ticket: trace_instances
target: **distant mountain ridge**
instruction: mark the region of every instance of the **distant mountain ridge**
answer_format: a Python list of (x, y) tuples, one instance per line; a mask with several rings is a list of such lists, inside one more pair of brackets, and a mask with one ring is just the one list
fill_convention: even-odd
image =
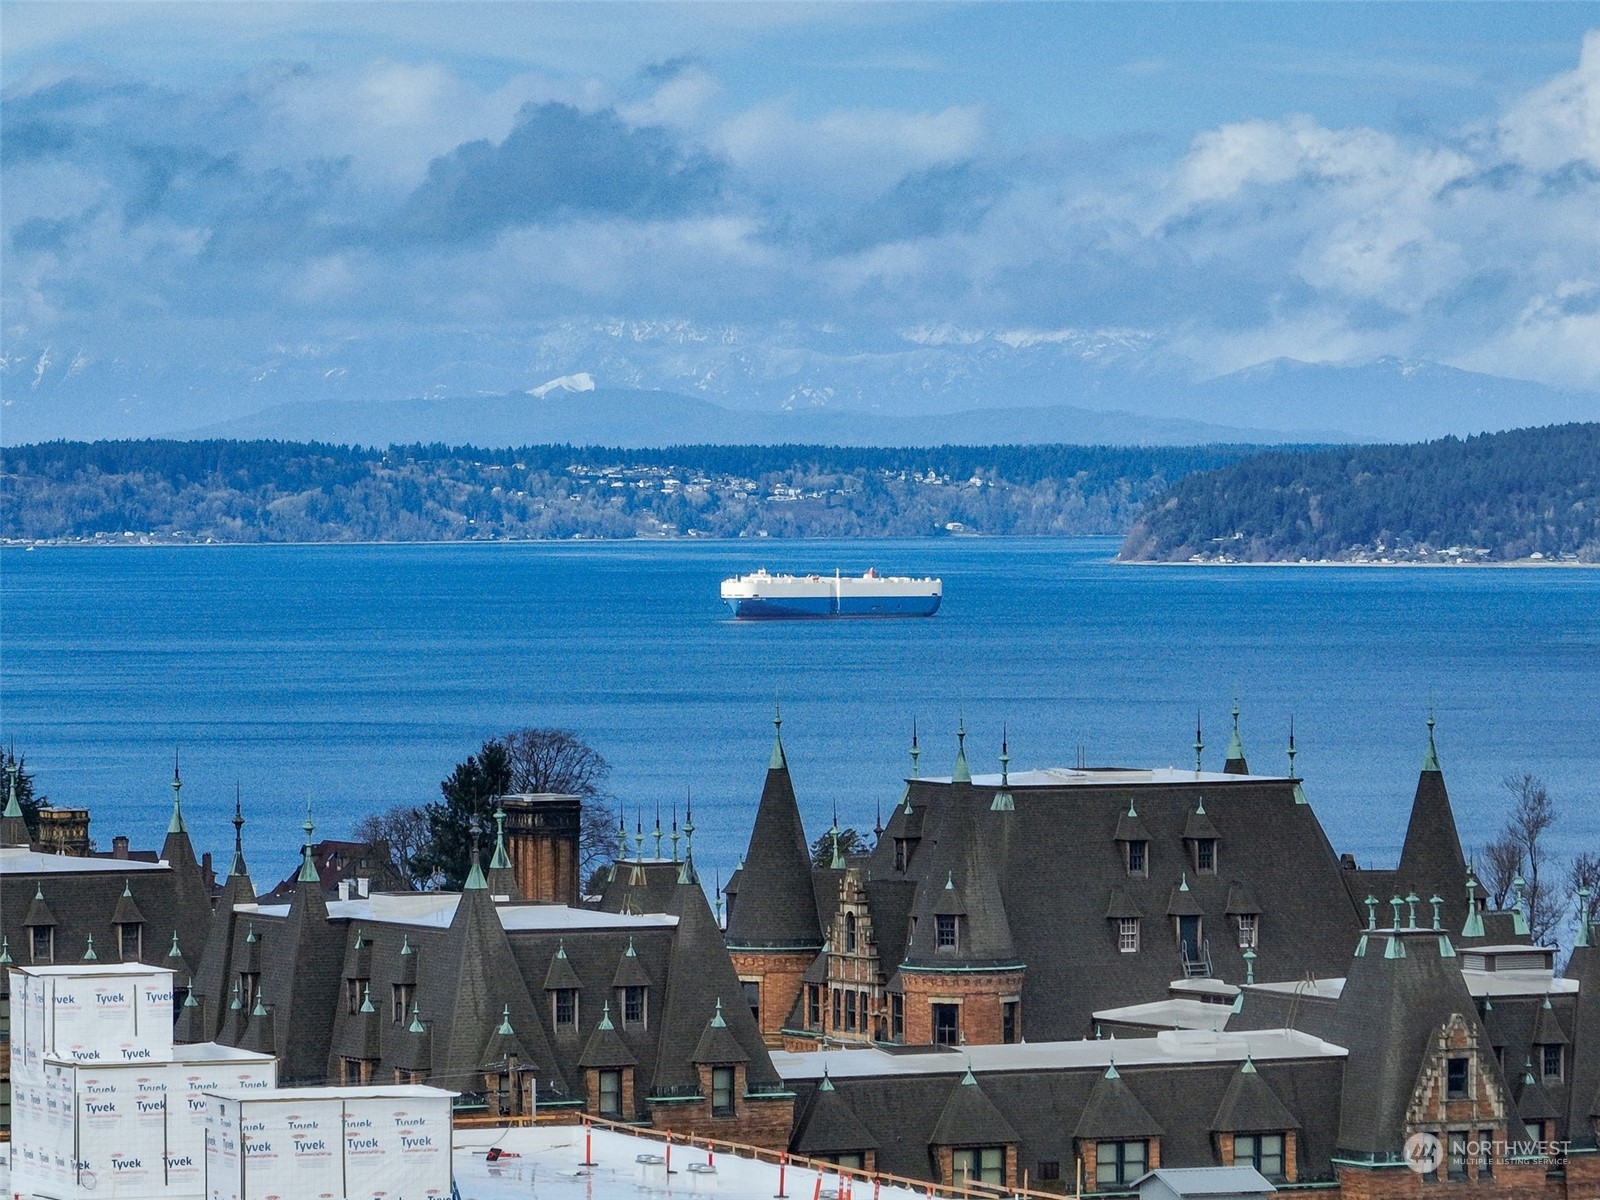
[(824, 408), (769, 412), (730, 409), (703, 399), (666, 392), (596, 388), (587, 391), (556, 380), (561, 386), (542, 385), (535, 395), (382, 401), (299, 402), (187, 432), (193, 438), (267, 439), (375, 446), (414, 442), (500, 446), (559, 443), (637, 448), (692, 443), (767, 445), (915, 446), (1017, 444), (1141, 445), (1252, 444), (1351, 440), (1339, 431), (1319, 431), (1311, 438), (1275, 431), (1061, 406), (977, 409), (945, 414), (895, 417), (880, 413)]
[(1214, 470), (1188, 475), (1151, 500), (1130, 531), (1118, 556), (1124, 561), (1311, 562), (1401, 562), (1436, 563), (1532, 560), (1600, 563), (1600, 422), (1507, 431), (1460, 440), (1449, 438), (1423, 444), (1346, 446), (1295, 453), (1269, 451)]
[[(894, 332), (766, 324), (709, 326), (683, 320), (579, 319), (505, 333), (474, 330), (367, 332), (306, 343), (289, 338), (249, 354), (202, 342), (169, 356), (142, 346), (47, 345), (12, 336), (0, 357), (0, 439), (11, 445), (48, 439), (188, 435), (285, 405), (499, 397), (575, 389), (672, 393), (743, 413), (852, 412), (908, 421), (990, 410), (1064, 408), (1166, 421), (1191, 421), (1235, 431), (1278, 431), (1296, 440), (1411, 440), (1536, 424), (1600, 419), (1600, 392), (1562, 389), (1424, 362), (1387, 358), (1363, 363), (1315, 364), (1278, 359), (1199, 381), (1195, 361), (1152, 332), (1135, 329), (971, 329), (940, 325)], [(1119, 440), (1162, 440), (1123, 424)], [(1015, 423), (1004, 434), (972, 433), (984, 443), (1014, 438)], [(885, 441), (906, 441), (904, 425)], [(1044, 436), (1068, 436), (1060, 425)], [(687, 429), (670, 440), (696, 437)]]

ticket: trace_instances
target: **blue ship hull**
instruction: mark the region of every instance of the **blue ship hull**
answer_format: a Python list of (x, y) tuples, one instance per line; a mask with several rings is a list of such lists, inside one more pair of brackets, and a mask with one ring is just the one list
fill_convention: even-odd
[(942, 596), (935, 594), (897, 597), (844, 597), (840, 599), (832, 595), (809, 597), (732, 598), (726, 600), (736, 619), (804, 619), (842, 617), (923, 617), (935, 615), (940, 606)]

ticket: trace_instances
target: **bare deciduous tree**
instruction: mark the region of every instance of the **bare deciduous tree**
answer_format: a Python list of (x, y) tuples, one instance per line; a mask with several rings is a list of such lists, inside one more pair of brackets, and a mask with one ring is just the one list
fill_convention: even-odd
[[(1574, 921), (1579, 922), (1587, 921), (1592, 925), (1600, 906), (1600, 853), (1586, 851), (1576, 855), (1569, 868), (1567, 884), (1574, 908)], [(1585, 912), (1583, 899), (1578, 893), (1583, 889), (1588, 889), (1587, 908)]]
[(411, 890), (421, 890), (428, 881), (416, 875), (413, 863), (416, 856), (428, 841), (428, 824), (423, 810), (416, 806), (398, 805), (380, 813), (369, 814), (359, 820), (353, 828), (352, 835), (356, 840), (372, 844)]
[(1512, 773), (1503, 778), (1502, 787), (1514, 797), (1514, 808), (1500, 837), (1519, 850), (1530, 934), (1536, 944), (1542, 944), (1560, 921), (1565, 905), (1553, 895), (1549, 856), (1545, 837), (1557, 818), (1555, 805), (1542, 779), (1530, 773)]

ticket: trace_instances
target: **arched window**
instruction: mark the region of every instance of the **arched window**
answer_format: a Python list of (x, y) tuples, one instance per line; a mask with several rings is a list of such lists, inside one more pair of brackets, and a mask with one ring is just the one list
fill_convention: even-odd
[(847, 913), (845, 919), (845, 940), (847, 952), (855, 952), (857, 948), (856, 916), (852, 913)]

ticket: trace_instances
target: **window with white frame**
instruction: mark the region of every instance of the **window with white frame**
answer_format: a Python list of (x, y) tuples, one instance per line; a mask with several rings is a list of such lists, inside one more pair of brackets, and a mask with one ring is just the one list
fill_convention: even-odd
[(1140, 947), (1140, 920), (1136, 917), (1124, 917), (1118, 919), (1118, 950), (1123, 953), (1133, 953), (1138, 951)]
[(1237, 916), (1238, 945), (1240, 949), (1252, 949), (1256, 947), (1257, 943), (1259, 917), (1255, 914), (1241, 914)]

